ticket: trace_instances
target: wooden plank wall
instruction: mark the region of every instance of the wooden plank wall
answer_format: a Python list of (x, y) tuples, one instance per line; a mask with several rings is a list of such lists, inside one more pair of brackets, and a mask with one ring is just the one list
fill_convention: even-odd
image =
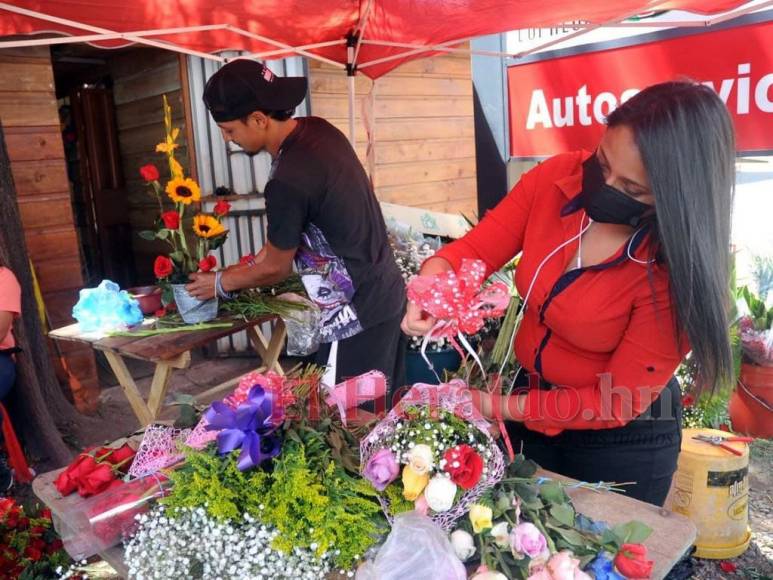
[(140, 238), (137, 232), (150, 228), (158, 213), (157, 201), (139, 175), (139, 168), (148, 163), (154, 163), (161, 173), (163, 183), (169, 178), (169, 171), (163, 155), (155, 152), (155, 145), (164, 140), (163, 107), (162, 95), (166, 94), (172, 107), (173, 125), (180, 128), (178, 143), (182, 145), (175, 151), (188, 176), (189, 166), (184, 109), (181, 89), (180, 60), (176, 53), (159, 49), (139, 48), (117, 56), (110, 61), (109, 66), (112, 76), (119, 144), (128, 199), (137, 284), (155, 283), (152, 266), (155, 256), (168, 249), (164, 244), (149, 242)]
[[(73, 323), (71, 312), (83, 284), (78, 236), (73, 221), (70, 197), (49, 49), (43, 48), (0, 50), (0, 120), (3, 124), (29, 256), (35, 268), (52, 327)], [(82, 411), (90, 412), (96, 409), (99, 388), (93, 351), (87, 346), (68, 343), (59, 345), (64, 356), (63, 365), (68, 376), (75, 404)], [(32, 289), (24, 289), (24, 298), (33, 296)]]
[[(469, 215), (477, 214), (477, 199), (471, 64), (468, 56), (449, 55), (409, 62), (377, 80), (374, 88), (372, 81), (361, 74), (356, 77), (356, 96), (357, 152), (365, 166), (366, 134), (362, 118), (363, 102), (373, 86), (372, 106), (375, 141), (375, 165), (373, 177), (378, 198), (382, 201), (451, 213), (464, 212)], [(348, 135), (347, 78), (343, 72), (323, 63), (309, 61), (309, 73), (312, 114), (326, 118)]]

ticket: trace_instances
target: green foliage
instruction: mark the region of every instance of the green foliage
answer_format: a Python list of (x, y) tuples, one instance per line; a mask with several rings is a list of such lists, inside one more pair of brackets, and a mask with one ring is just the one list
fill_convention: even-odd
[(414, 503), (405, 499), (403, 495), (403, 489), (401, 485), (388, 485), (384, 493), (389, 504), (389, 510), (392, 515), (397, 515), (401, 513), (412, 511), (415, 507)]
[(190, 507), (205, 506), (209, 514), (221, 520), (239, 519), (246, 512), (281, 532), (274, 541), (274, 548), (289, 553), (295, 547), (308, 548), (320, 555), (331, 550), (339, 551), (334, 560), (337, 566), (348, 569), (373, 544), (385, 525), (375, 490), (363, 479), (351, 476), (330, 457), (330, 450), (322, 433), (302, 429), (291, 431), (281, 453), (274, 461), (271, 471), (256, 469), (240, 472), (236, 466), (237, 450), (224, 458), (217, 457), (213, 450), (200, 452), (188, 451), (186, 465), (170, 474), (174, 485), (171, 495), (163, 500), (169, 507)]
[(769, 309), (767, 308), (764, 300), (757, 296), (745, 286), (739, 289), (739, 294), (744, 300), (749, 310), (750, 317), (755, 330), (760, 331), (771, 329), (773, 326), (773, 307)]

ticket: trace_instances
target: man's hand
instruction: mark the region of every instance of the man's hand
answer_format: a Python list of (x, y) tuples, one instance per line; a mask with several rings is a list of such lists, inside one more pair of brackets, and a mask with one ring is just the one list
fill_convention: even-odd
[(209, 272), (205, 273), (201, 272), (189, 274), (191, 282), (185, 286), (187, 291), (193, 296), (201, 300), (207, 300), (213, 298), (215, 295), (215, 272)]

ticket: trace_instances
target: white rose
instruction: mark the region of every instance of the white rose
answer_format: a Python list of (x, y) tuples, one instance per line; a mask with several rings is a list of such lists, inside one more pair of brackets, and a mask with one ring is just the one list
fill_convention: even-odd
[(424, 495), (428, 506), (435, 512), (444, 512), (449, 510), (453, 505), (457, 490), (457, 486), (447, 477), (441, 475), (437, 475), (431, 479), (424, 491)]
[(408, 463), (414, 472), (419, 475), (427, 474), (432, 469), (434, 461), (433, 453), (430, 447), (425, 444), (415, 445), (407, 454)]
[(491, 529), (490, 534), (493, 537), (496, 544), (501, 547), (509, 547), (510, 543), (508, 524), (507, 522), (499, 522)]
[(463, 562), (473, 556), (476, 550), (473, 537), (467, 532), (463, 530), (455, 530), (450, 537), (452, 546), (457, 557)]

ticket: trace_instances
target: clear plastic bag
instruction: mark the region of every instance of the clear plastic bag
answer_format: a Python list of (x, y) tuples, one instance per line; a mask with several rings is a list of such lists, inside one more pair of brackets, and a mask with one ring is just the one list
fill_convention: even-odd
[(320, 312), (317, 306), (308, 299), (293, 293), (286, 293), (279, 296), (281, 299), (294, 302), (303, 303), (307, 308), (303, 310), (298, 310), (285, 314), (282, 318), (287, 330), (287, 356), (306, 356), (315, 352), (319, 349), (320, 341)]
[(414, 511), (399, 514), (395, 519), (392, 530), (372, 561), (365, 562), (357, 571), (356, 580), (403, 580), (407, 578), (414, 580), (465, 580), (467, 576), (465, 568), (461, 561), (456, 555), (446, 533), (429, 518)]

